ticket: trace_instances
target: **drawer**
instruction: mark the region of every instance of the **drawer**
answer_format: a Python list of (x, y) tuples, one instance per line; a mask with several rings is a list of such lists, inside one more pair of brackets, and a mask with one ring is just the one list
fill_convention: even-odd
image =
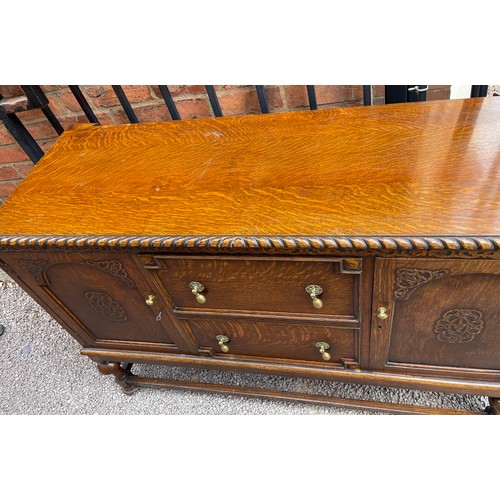
[[(154, 256), (159, 280), (170, 296), (176, 310), (213, 311), (232, 313), (238, 312), (254, 313), (258, 312), (284, 314), (336, 316), (346, 320), (357, 320), (359, 316), (358, 309), (358, 300), (361, 265), (361, 259), (353, 259), (355, 268), (351, 269), (341, 258), (288, 258), (248, 257), (170, 256)], [(322, 308), (316, 308), (313, 299), (306, 290), (307, 285), (318, 285), (322, 292), (317, 296), (322, 302)], [(189, 286), (193, 281), (203, 285), (202, 298), (203, 303), (199, 302)]]
[[(285, 323), (267, 323), (263, 321), (194, 319), (186, 322), (200, 343), (200, 350), (208, 350), (216, 356), (243, 356), (304, 361), (335, 365), (350, 366), (357, 365), (357, 348), (358, 334), (357, 330), (321, 326)], [(325, 350), (331, 359), (324, 360), (317, 343), (324, 342), (330, 347), (325, 346)], [(223, 347), (220, 343), (220, 336), (225, 336), (228, 340), (222, 339)]]

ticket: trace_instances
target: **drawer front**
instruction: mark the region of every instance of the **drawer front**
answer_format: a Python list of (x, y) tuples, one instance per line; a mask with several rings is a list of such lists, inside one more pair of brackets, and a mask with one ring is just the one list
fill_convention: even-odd
[[(232, 320), (227, 321), (198, 319), (185, 322), (199, 340), (200, 350), (210, 350), (215, 356), (244, 356), (293, 360), (315, 362), (334, 366), (339, 365), (352, 367), (357, 364), (357, 347), (358, 335), (356, 330), (299, 324)], [(330, 360), (324, 360), (320, 348), (315, 345), (319, 342), (327, 343), (329, 347), (325, 346), (325, 352), (329, 354)], [(218, 336), (225, 336), (228, 340), (224, 342), (225, 348), (219, 344)]]
[[(361, 259), (353, 259), (356, 269), (348, 269), (343, 259), (269, 258), (193, 257), (155, 256), (158, 277), (170, 296), (177, 310), (244, 312), (270, 312), (286, 314), (335, 316), (352, 321), (358, 319), (358, 300)], [(317, 285), (323, 290), (317, 297), (321, 300), (322, 308), (316, 308), (313, 299), (305, 289), (309, 285)], [(189, 286), (192, 281), (203, 284), (204, 303), (199, 303)]]

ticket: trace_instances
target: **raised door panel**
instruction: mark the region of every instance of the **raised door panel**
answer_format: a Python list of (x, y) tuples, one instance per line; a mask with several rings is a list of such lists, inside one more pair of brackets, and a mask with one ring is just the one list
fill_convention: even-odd
[(30, 253), (15, 255), (10, 258), (10, 265), (21, 278), (34, 290), (44, 306), (55, 310), (70, 328), (81, 338), (86, 339), (85, 343), (116, 348), (143, 348), (174, 352), (178, 350), (170, 332), (170, 322), (167, 312), (156, 305), (152, 307), (146, 305), (145, 298), (149, 286), (134, 268), (135, 264), (126, 254), (81, 253), (83, 254), (64, 252), (52, 253)]
[[(500, 379), (500, 261), (424, 259), (376, 259), (371, 350), (371, 367), (386, 370), (421, 372), (453, 376), (467, 376)], [(387, 319), (381, 319), (377, 314), (380, 307), (387, 308)]]

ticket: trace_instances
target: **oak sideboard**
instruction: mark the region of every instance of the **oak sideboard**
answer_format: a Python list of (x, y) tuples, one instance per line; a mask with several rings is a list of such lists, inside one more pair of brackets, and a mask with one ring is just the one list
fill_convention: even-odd
[(403, 405), (133, 375), (133, 363), (221, 369), (484, 396), (490, 400), (483, 413), (500, 414), (500, 98), (480, 98), (169, 122), (105, 126), (80, 125), (64, 133), (0, 209), (0, 266), (82, 345), (82, 353), (96, 362), (101, 373), (113, 375), (127, 394), (144, 385), (279, 398), (398, 413), (473, 413), (468, 411)]

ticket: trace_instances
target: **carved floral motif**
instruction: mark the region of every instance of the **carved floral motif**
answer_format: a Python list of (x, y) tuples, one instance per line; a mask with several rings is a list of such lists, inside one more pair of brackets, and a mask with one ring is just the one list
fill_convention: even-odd
[(411, 269), (398, 269), (395, 273), (395, 282), (394, 299), (407, 300), (414, 290), (424, 284), (436, 278), (439, 278), (449, 274), (451, 272), (447, 269), (439, 270)]
[(30, 274), (30, 275), (37, 284), (42, 286), (47, 284), (45, 280), (44, 275), (45, 269), (47, 265), (47, 261), (43, 260), (15, 260), (16, 264), (18, 265)]
[(472, 341), (482, 330), (484, 325), (481, 312), (477, 310), (461, 309), (453, 309), (445, 312), (440, 320), (437, 321), (434, 327), (434, 331), (437, 335), (437, 339), (443, 342), (454, 343), (464, 343)]
[(95, 310), (103, 317), (108, 320), (122, 322), (128, 320), (126, 312), (121, 305), (116, 302), (112, 297), (105, 293), (94, 291), (89, 291), (84, 294), (90, 306)]
[(87, 261), (88, 265), (95, 267), (101, 270), (114, 276), (119, 279), (127, 286), (131, 288), (136, 286), (134, 281), (130, 278), (120, 262), (116, 260), (109, 260), (105, 261)]

